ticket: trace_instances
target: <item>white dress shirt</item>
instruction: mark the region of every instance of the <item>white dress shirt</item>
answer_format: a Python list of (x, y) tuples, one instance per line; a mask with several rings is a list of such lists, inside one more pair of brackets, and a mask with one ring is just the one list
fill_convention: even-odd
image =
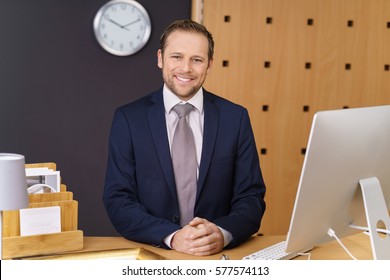
[[(165, 114), (168, 137), (170, 148), (171, 150), (171, 146), (174, 133), (176, 127), (178, 122), (178, 118), (176, 112), (172, 108), (179, 103), (183, 104), (188, 103), (194, 106), (194, 109), (187, 115), (187, 120), (192, 130), (194, 138), (196, 151), (197, 163), (197, 173), (199, 176), (199, 168), (201, 160), (201, 156), (203, 139), (204, 115), (203, 104), (203, 88), (200, 88), (198, 92), (189, 100), (186, 103), (179, 98), (167, 88), (164, 83), (163, 94), (163, 98), (165, 110)], [(224, 246), (227, 246), (233, 238), (232, 237), (231, 233), (219, 227), (224, 237)], [(176, 232), (175, 232), (165, 237), (164, 242), (167, 246), (171, 248), (171, 241), (173, 237)]]
[(203, 92), (202, 88), (189, 100), (185, 102), (180, 99), (174, 94), (164, 85), (163, 96), (165, 109), (165, 113), (167, 129), (169, 144), (171, 148), (173, 138), (175, 129), (178, 123), (178, 117), (175, 111), (171, 109), (176, 105), (188, 103), (194, 106), (194, 108), (187, 116), (187, 120), (190, 126), (193, 133), (196, 151), (197, 165), (199, 172), (199, 167), (201, 158), (203, 135), (204, 114), (203, 107)]

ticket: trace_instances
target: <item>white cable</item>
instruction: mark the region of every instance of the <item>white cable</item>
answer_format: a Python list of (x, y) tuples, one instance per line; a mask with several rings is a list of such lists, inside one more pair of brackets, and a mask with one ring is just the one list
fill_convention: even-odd
[[(365, 231), (370, 231), (368, 227), (365, 227), (351, 224), (348, 226), (354, 229)], [(390, 235), (390, 230), (378, 228), (375, 230), (380, 233), (384, 233), (385, 234)]]
[(311, 253), (298, 253), (299, 256), (307, 256), (307, 260), (311, 260)]
[(353, 260), (357, 260), (349, 251), (339, 239), (336, 234), (334, 230), (330, 228), (329, 228), (327, 233), (328, 233), (329, 236), (335, 238), (337, 241), (348, 254)]

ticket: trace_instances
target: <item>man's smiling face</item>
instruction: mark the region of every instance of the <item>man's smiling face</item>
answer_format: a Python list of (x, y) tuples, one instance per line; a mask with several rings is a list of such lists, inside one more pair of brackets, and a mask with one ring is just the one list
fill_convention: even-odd
[(202, 34), (195, 32), (190, 32), (178, 30), (169, 35), (164, 53), (162, 53), (160, 49), (157, 54), (158, 56), (158, 66), (162, 69), (163, 79), (169, 89), (182, 100), (189, 100), (202, 86), (211, 68), (212, 60), (209, 60), (208, 53), (209, 48), (207, 38)]

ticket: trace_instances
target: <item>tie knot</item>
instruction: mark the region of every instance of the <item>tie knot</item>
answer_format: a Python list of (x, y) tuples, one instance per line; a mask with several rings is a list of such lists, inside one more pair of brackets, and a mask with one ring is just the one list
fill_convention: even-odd
[(194, 107), (194, 106), (188, 103), (184, 104), (178, 104), (173, 107), (173, 110), (178, 114), (179, 118), (184, 117), (190, 113)]

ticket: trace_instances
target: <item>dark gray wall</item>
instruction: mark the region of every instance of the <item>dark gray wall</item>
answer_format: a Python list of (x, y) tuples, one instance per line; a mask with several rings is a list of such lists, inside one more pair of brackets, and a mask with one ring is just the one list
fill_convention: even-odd
[(84, 235), (117, 235), (106, 215), (101, 199), (104, 180), (107, 155), (107, 140), (113, 114), (115, 108), (148, 93), (162, 85), (161, 73), (157, 65), (156, 52), (159, 46), (159, 37), (164, 28), (173, 20), (190, 17), (191, 0), (139, 0), (148, 11), (152, 22), (152, 35), (145, 48), (133, 56), (117, 57), (105, 52), (96, 42), (92, 28), (93, 17), (99, 8), (107, 0), (40, 0), (28, 1), (0, 0), (0, 152), (19, 153), (25, 155), (27, 163), (42, 162), (56, 162), (63, 181), (74, 194), (75, 199), (79, 201), (79, 228), (84, 231)]

